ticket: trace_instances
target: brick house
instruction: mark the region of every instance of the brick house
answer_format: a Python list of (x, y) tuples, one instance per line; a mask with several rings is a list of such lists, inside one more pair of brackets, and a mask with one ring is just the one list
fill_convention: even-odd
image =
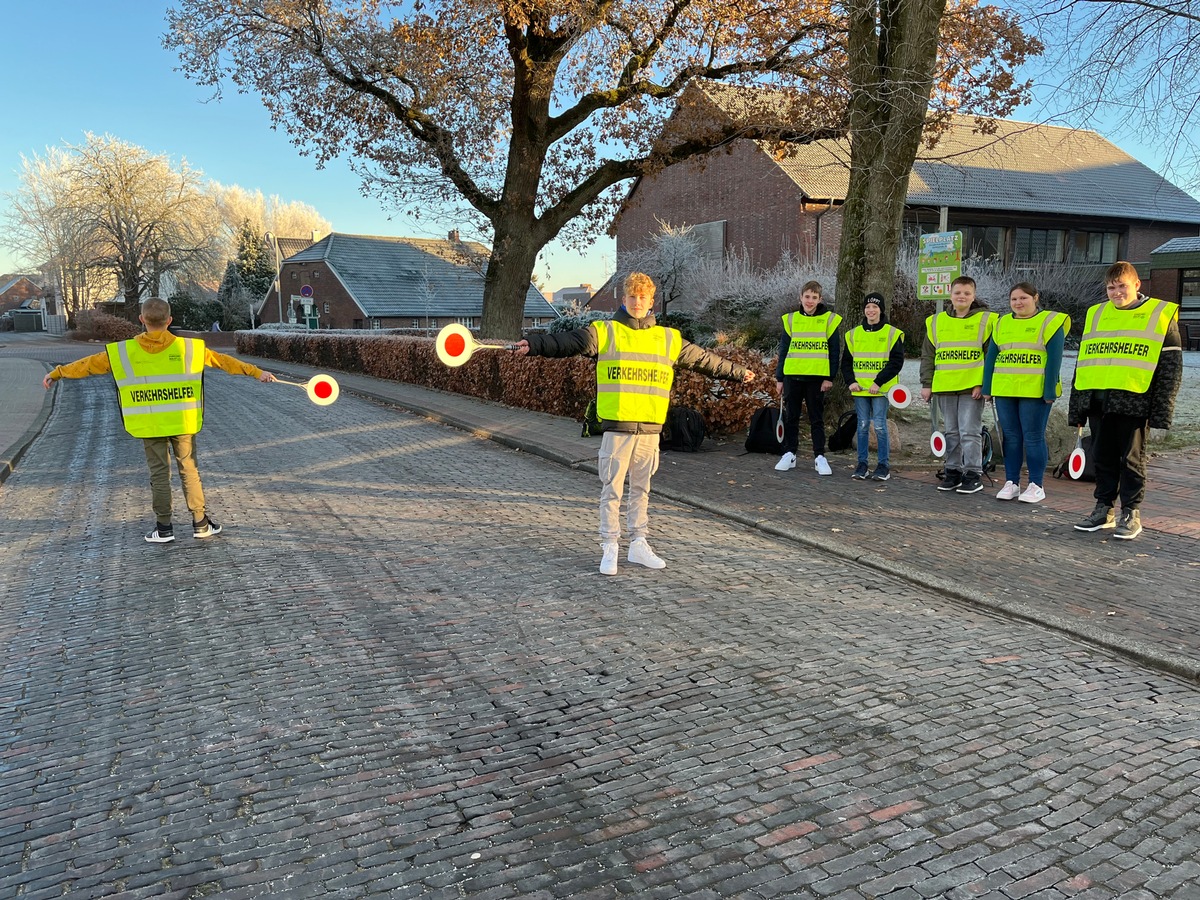
[[(319, 327), (345, 329), (414, 328), (435, 330), (454, 321), (478, 329), (481, 320), (484, 284), (483, 269), (490, 251), (480, 243), (461, 241), (457, 232), (450, 232), (447, 240), (353, 235), (334, 232), (283, 259), (280, 269), (281, 303), (273, 287), (255, 312), (262, 323), (286, 321), (304, 321), (306, 304)], [(525, 297), (524, 325), (531, 328), (558, 317), (554, 309), (532, 283)]]
[(27, 276), (21, 275), (9, 275), (0, 280), (0, 314), (24, 306), (29, 306), (32, 301), (40, 301), (44, 292), (36, 283)]
[[(933, 150), (922, 148), (910, 175), (904, 220), (907, 237), (938, 231), (944, 214), (947, 230), (963, 231), (965, 254), (994, 259), (1004, 265), (1057, 263), (1094, 267), (1098, 275), (1107, 264), (1122, 258), (1135, 263), (1158, 297), (1179, 299), (1178, 276), (1156, 278), (1152, 252), (1174, 239), (1200, 235), (1200, 202), (1092, 131), (1008, 121), (999, 121), (996, 135), (974, 134), (974, 118), (959, 116)], [(757, 267), (770, 268), (785, 255), (814, 261), (835, 255), (840, 241), (843, 205), (849, 181), (849, 146), (845, 140), (822, 140), (794, 146), (795, 152), (779, 160), (762, 141), (741, 140), (700, 160), (679, 164), (635, 183), (614, 226), (618, 255), (644, 244), (664, 220), (674, 226), (693, 225), (707, 252), (718, 256), (743, 247)], [(703, 88), (715, 115), (734, 114), (737, 94), (722, 88)], [(592, 308), (609, 308), (616, 301), (609, 295), (592, 299)]]

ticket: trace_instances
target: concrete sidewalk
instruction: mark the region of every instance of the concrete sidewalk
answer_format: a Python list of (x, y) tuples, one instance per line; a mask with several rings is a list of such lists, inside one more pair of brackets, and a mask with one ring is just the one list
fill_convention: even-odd
[[(937, 462), (930, 457), (894, 460), (891, 482), (853, 482), (854, 454), (831, 455), (834, 477), (818, 477), (803, 458), (794, 472), (774, 472), (775, 458), (745, 453), (738, 437), (693, 454), (663, 453), (653, 492), (841, 559), (847, 559), (1011, 618), (1034, 622), (1191, 680), (1200, 680), (1200, 613), (1194, 601), (1196, 579), (1200, 576), (1200, 522), (1195, 501), (1200, 469), (1200, 452), (1176, 453), (1153, 460), (1142, 536), (1128, 543), (1111, 539), (1111, 532), (1087, 534), (1074, 531), (1071, 524), (1092, 508), (1091, 485), (1051, 479), (1042, 505), (996, 502), (997, 484), (974, 496), (935, 491)], [(580, 437), (578, 422), (410, 385), (341, 372), (334, 374), (343, 390), (409, 411), (560, 464), (594, 473), (599, 439)], [(50, 394), (39, 385), (43, 363), (0, 357), (0, 447), (14, 464), (48, 416)], [(244, 357), (289, 379), (304, 381), (318, 370), (290, 363)], [(651, 526), (659, 550), (669, 558), (670, 525), (652, 509)], [(581, 512), (581, 539), (594, 540), (593, 522)], [(830, 583), (830, 600), (861, 585)], [(798, 566), (812, 555), (797, 553)]]

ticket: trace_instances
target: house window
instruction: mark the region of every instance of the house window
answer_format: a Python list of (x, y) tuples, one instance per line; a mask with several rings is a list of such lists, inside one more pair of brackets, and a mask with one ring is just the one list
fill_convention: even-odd
[(381, 330), (381, 320), (378, 318), (372, 318), (371, 322), (371, 326), (373, 330)]
[(353, 329), (363, 329), (364, 322), (362, 318), (354, 318), (353, 321)]
[(328, 302), (324, 303), (324, 312), (325, 314), (329, 314), (331, 310), (330, 309), (330, 305)]
[(1076, 263), (1110, 264), (1116, 261), (1118, 254), (1119, 234), (1113, 233), (1074, 231), (1070, 235), (1069, 262)]
[(315, 281), (315, 279), (319, 279), (321, 274), (320, 270), (314, 270), (312, 274), (312, 277)]
[(411, 328), (416, 329), (420, 328), (420, 320), (417, 318), (413, 318), (411, 321)]
[(1180, 270), (1180, 295), (1181, 315), (1190, 319), (1200, 318), (1200, 268)]
[(993, 260), (1002, 261), (1004, 256), (1005, 230), (998, 226), (965, 226), (960, 229), (963, 237), (963, 244), (962, 249), (964, 258), (975, 258), (983, 260)]
[(299, 274), (297, 270), (292, 270), (290, 274), (291, 280), (295, 281), (299, 278)]
[(1014, 252), (1014, 260), (1019, 263), (1039, 263), (1044, 262), (1059, 263), (1064, 261), (1065, 232), (1057, 229), (1043, 229), (1017, 228)]
[(460, 317), (456, 319), (457, 323), (469, 329), (473, 327), (473, 319), (470, 317)]

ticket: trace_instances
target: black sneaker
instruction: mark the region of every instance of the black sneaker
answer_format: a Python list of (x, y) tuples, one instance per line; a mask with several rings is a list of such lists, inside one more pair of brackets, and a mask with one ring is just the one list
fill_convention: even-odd
[(870, 476), (872, 480), (881, 481), (885, 481), (890, 479), (890, 467), (886, 464), (879, 464)]
[(866, 463), (860, 462), (851, 478), (861, 480), (865, 480), (868, 476), (868, 467)]
[(1099, 500), (1090, 514), (1082, 520), (1074, 525), (1074, 529), (1086, 532), (1093, 532), (1103, 529), (1108, 529), (1116, 527), (1116, 516), (1114, 508)]
[(172, 524), (166, 524), (156, 523), (156, 529), (145, 535), (145, 541), (155, 543), (164, 543), (173, 542), (175, 538)]
[(1136, 509), (1127, 510), (1123, 508), (1119, 517), (1113, 537), (1117, 539), (1128, 540), (1136, 538), (1142, 531), (1142, 526), (1140, 522), (1140, 512)]
[(945, 470), (944, 477), (942, 483), (937, 486), (938, 491), (956, 491), (962, 482), (962, 473), (954, 470)]
[(963, 475), (961, 482), (956, 489), (957, 493), (971, 494), (981, 491), (983, 487), (980, 475), (970, 472), (968, 472)]
[(193, 537), (199, 539), (211, 537), (221, 533), (222, 527), (206, 516), (201, 522), (193, 524)]

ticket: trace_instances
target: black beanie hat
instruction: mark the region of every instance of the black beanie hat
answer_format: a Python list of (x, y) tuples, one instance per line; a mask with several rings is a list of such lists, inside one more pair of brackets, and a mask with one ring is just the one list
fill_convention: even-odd
[(885, 300), (882, 294), (875, 292), (871, 292), (865, 296), (863, 304), (864, 309), (869, 304), (873, 303), (879, 306), (882, 312), (885, 308)]

